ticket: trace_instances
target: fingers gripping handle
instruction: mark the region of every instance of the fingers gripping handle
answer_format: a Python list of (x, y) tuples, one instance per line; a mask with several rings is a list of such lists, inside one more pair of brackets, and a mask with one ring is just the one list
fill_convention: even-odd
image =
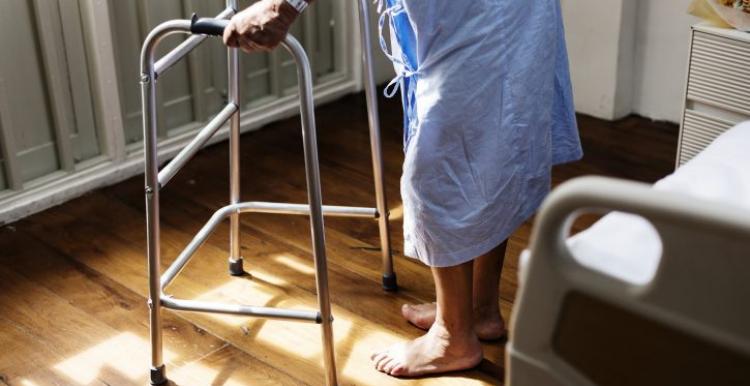
[(191, 33), (196, 34), (202, 34), (206, 35), (219, 36), (223, 35), (224, 31), (230, 21), (223, 19), (203, 18), (199, 18), (194, 12), (191, 19), (191, 24), (190, 29)]

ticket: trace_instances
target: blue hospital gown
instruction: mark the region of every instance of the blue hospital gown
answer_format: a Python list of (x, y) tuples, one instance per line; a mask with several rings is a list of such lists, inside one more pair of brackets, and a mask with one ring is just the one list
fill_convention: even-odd
[[(399, 86), (404, 106), (405, 157), (401, 185), (404, 214), (404, 253), (434, 267), (456, 266), (489, 251), (501, 243), (535, 212), (550, 189), (551, 169), (553, 165), (581, 159), (582, 154), (574, 110), (564, 33), (559, 0), (387, 0), (387, 9), (381, 13), (381, 29), (385, 21), (391, 21), (391, 56), (398, 76), (385, 92), (392, 94), (393, 85)], [(388, 52), (381, 30), (381, 43)]]

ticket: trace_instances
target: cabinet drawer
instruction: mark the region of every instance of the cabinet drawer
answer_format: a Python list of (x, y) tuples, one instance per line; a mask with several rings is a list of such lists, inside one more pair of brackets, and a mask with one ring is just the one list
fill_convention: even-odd
[(716, 138), (736, 124), (737, 123), (733, 122), (688, 109), (685, 112), (682, 130), (682, 135), (678, 157), (679, 157), (679, 166), (687, 162), (713, 142)]
[(750, 115), (750, 66), (747, 61), (750, 56), (750, 43), (721, 37), (695, 30), (694, 34), (688, 82), (687, 98), (738, 113)]

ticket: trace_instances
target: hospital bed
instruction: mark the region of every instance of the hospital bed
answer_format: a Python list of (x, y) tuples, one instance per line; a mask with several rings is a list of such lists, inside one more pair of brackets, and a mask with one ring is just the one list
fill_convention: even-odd
[[(512, 332), (507, 350), (505, 384), (511, 386), (566, 385), (750, 385), (750, 121), (726, 132), (692, 160), (653, 186), (608, 178), (586, 177), (563, 184), (551, 194), (541, 209), (532, 236), (530, 247), (521, 257), (520, 287), (512, 317)], [(610, 213), (586, 230), (569, 238), (572, 221), (583, 213)]]

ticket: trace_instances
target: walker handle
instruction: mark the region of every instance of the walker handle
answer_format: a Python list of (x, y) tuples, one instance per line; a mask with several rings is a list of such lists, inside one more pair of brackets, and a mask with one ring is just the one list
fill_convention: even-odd
[(216, 36), (223, 36), (224, 30), (228, 24), (229, 20), (222, 19), (204, 18), (199, 18), (196, 13), (193, 13), (191, 20), (190, 32), (194, 34), (200, 34)]

